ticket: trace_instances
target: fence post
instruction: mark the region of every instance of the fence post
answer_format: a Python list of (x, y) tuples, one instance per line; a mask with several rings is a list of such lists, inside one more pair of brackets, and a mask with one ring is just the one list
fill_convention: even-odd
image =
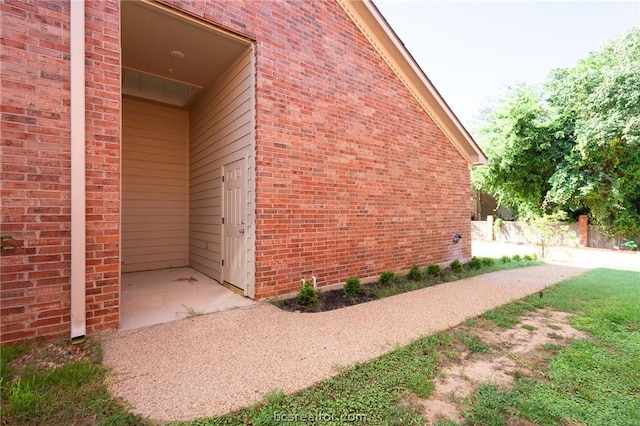
[(588, 247), (588, 215), (579, 215), (578, 220), (578, 225), (579, 243), (580, 247)]
[(487, 217), (486, 224), (487, 228), (486, 229), (486, 233), (489, 237), (489, 241), (494, 241), (495, 239), (493, 226), (494, 222), (494, 219), (492, 215), (488, 215)]

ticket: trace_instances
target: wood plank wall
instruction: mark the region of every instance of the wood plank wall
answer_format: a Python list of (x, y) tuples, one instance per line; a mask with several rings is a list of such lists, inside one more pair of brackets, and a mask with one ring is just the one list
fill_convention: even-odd
[[(221, 263), (221, 211), (222, 206), (221, 191), (221, 168), (224, 164), (240, 157), (251, 157), (246, 164), (253, 164), (253, 142), (254, 122), (253, 118), (254, 98), (253, 90), (254, 85), (252, 52), (249, 48), (246, 53), (236, 61), (229, 71), (212, 86), (197, 102), (191, 112), (190, 185), (190, 236), (189, 240), (190, 266), (220, 281), (222, 272)], [(247, 211), (252, 215), (248, 222), (253, 220), (254, 205), (252, 187), (249, 183), (247, 199), (249, 204)], [(249, 179), (253, 180), (253, 167), (248, 172)]]
[(127, 272), (184, 266), (188, 266), (188, 163), (189, 113), (178, 109), (124, 97), (123, 102), (122, 155), (122, 272)]

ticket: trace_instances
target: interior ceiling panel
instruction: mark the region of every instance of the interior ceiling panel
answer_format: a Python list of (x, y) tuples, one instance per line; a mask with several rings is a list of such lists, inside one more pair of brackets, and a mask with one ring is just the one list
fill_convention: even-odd
[[(122, 66), (131, 69), (177, 81), (203, 87), (212, 82), (225, 71), (237, 56), (247, 48), (248, 43), (238, 38), (234, 38), (201, 25), (176, 16), (159, 8), (137, 1), (122, 1), (121, 8)], [(172, 57), (171, 51), (181, 52), (185, 58), (179, 59)]]

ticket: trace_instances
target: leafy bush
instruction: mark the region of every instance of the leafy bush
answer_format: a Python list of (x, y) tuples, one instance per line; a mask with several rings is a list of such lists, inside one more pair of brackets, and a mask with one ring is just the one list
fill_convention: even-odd
[(536, 253), (532, 253), (530, 256), (533, 261), (534, 259), (534, 261), (538, 259), (538, 255)]
[(463, 269), (463, 267), (461, 263), (457, 258), (456, 260), (452, 261), (449, 267), (452, 272), (461, 272)]
[(625, 238), (624, 242), (620, 245), (623, 250), (628, 250), (635, 251), (640, 249), (638, 245), (633, 238)]
[(530, 261), (534, 259), (530, 256), (532, 255), (525, 255), (521, 258), (526, 261)]
[(349, 277), (346, 281), (346, 282), (343, 288), (345, 295), (349, 297), (354, 297), (360, 292), (361, 288), (360, 280), (356, 277)]
[(395, 277), (394, 271), (386, 270), (381, 273), (381, 274), (379, 278), (379, 283), (382, 285), (386, 286), (390, 284), (393, 280)]
[(297, 296), (298, 301), (300, 305), (307, 306), (315, 306), (318, 302), (318, 297), (316, 289), (312, 286), (311, 281), (305, 280)]
[(422, 273), (417, 265), (413, 265), (407, 275), (407, 279), (411, 281), (418, 281), (422, 279), (423, 277)]
[(429, 277), (430, 276), (436, 277), (441, 275), (442, 271), (440, 265), (436, 264), (430, 264), (427, 266), (426, 273)]
[(493, 258), (488, 257), (484, 257), (480, 259), (483, 266), (493, 266), (495, 262)]
[(507, 263), (511, 262), (511, 258), (509, 256), (505, 255), (501, 257), (501, 262), (503, 263)]
[(477, 270), (481, 268), (482, 267), (482, 263), (480, 259), (475, 256), (474, 255), (468, 263), (467, 261), (467, 265), (469, 269), (475, 269)]
[(512, 259), (516, 261), (520, 261), (521, 260), (521, 256), (518, 254), (514, 254), (512, 257)]

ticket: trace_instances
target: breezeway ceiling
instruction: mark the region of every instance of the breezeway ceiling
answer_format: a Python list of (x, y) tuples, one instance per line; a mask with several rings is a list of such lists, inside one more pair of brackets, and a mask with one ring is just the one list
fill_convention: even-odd
[[(123, 93), (181, 106), (187, 105), (200, 90), (215, 81), (248, 46), (248, 42), (193, 20), (176, 15), (164, 8), (151, 5), (145, 2), (128, 0), (121, 3), (121, 28), (123, 83)], [(171, 52), (179, 52), (184, 56), (181, 60), (174, 57), (181, 55)]]

